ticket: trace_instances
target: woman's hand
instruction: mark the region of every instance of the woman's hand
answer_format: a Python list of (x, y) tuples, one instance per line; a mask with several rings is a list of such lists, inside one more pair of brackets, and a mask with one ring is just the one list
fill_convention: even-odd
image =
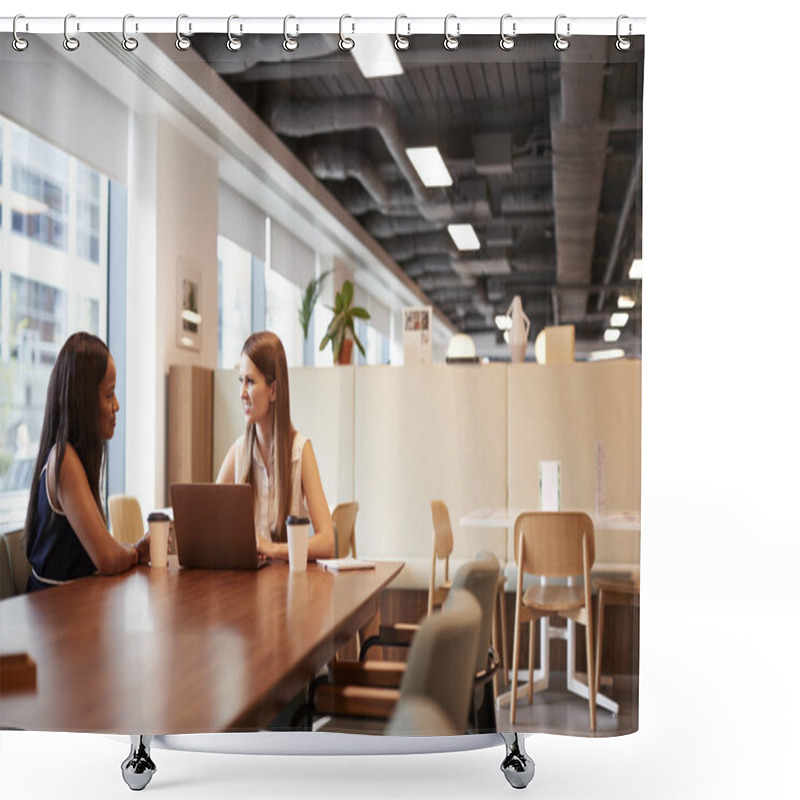
[(288, 561), (288, 545), (284, 543), (276, 543), (259, 536), (257, 536), (257, 551), (262, 555), (271, 560)]
[(134, 546), (134, 548), (138, 556), (138, 564), (148, 564), (150, 557), (150, 536), (148, 531)]

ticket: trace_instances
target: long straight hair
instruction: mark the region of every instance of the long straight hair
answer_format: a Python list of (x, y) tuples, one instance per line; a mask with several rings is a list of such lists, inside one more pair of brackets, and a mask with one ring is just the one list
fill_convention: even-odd
[[(252, 333), (243, 345), (242, 353), (250, 359), (269, 385), (276, 381), (276, 397), (273, 407), (273, 425), (271, 450), (269, 457), (272, 467), (272, 479), (276, 488), (277, 514), (275, 536), (277, 540), (284, 543), (287, 539), (285, 522), (291, 507), (292, 488), (291, 451), (296, 431), (291, 421), (288, 370), (285, 351), (281, 341), (277, 335), (268, 331)], [(253, 467), (254, 449), (257, 445), (256, 426), (251, 422), (246, 425), (241, 481), (254, 485), (254, 472)]]
[(37, 459), (33, 475), (25, 526), (26, 537), (28, 535), (38, 500), (40, 474), (52, 448), (56, 447), (55, 480), (57, 486), (67, 442), (74, 448), (84, 469), (93, 496), (104, 521), (106, 517), (101, 498), (100, 487), (107, 446), (100, 430), (99, 386), (108, 368), (110, 353), (105, 343), (94, 335), (82, 331), (71, 335), (60, 350), (50, 377)]

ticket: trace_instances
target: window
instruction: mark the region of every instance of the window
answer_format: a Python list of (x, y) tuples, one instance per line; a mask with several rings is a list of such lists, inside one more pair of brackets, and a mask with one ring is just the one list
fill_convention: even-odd
[(86, 330), (106, 340), (108, 275), (108, 178), (50, 143), (6, 119), (0, 120), (0, 529), (16, 526), (24, 522), (33, 463), (38, 445), (50, 372), (63, 342), (73, 331)]
[(218, 366), (230, 369), (238, 364), (242, 346), (249, 335), (256, 329), (253, 318), (253, 256), (246, 250), (225, 237), (218, 235), (218, 310), (219, 314), (218, 335)]
[(283, 343), (286, 354), (288, 367), (301, 366), (303, 362), (303, 335), (298, 314), (302, 301), (302, 290), (292, 282), (273, 270), (267, 270), (266, 277), (266, 328), (277, 334)]

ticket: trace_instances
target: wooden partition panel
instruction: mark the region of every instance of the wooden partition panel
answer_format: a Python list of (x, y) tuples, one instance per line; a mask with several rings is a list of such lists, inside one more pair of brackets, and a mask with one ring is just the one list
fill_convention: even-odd
[(477, 506), (503, 506), (506, 501), (506, 409), (507, 405), (505, 365), (424, 365), (420, 366), (360, 368), (356, 370), (355, 493), (359, 505), (358, 550), (360, 556), (389, 557), (393, 554), (430, 563), (432, 532), (430, 500), (441, 499), (448, 504), (454, 531), (454, 558), (472, 558), (480, 548), (502, 553), (502, 533), (458, 528), (458, 518)]
[[(604, 450), (603, 478), (606, 515), (639, 511), (641, 486), (641, 361), (618, 360), (606, 362), (545, 365), (528, 364), (510, 365), (508, 369), (508, 486), (510, 507), (539, 509), (539, 462), (543, 460), (559, 461), (561, 465), (561, 509), (596, 513), (597, 465), (597, 445), (600, 441)], [(597, 538), (597, 562), (639, 562), (639, 537), (626, 531), (610, 531)]]
[(177, 482), (206, 482), (212, 480), (212, 461), (211, 432), (214, 418), (213, 403), (213, 372), (208, 369), (191, 365), (172, 365), (169, 370), (168, 385), (168, 485)]

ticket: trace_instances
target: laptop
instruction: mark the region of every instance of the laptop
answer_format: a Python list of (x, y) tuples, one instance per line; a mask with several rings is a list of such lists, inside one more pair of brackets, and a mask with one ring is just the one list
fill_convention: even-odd
[(170, 486), (178, 558), (180, 567), (214, 569), (258, 569), (270, 563), (257, 553), (253, 511), (253, 491), (250, 484), (177, 483)]

